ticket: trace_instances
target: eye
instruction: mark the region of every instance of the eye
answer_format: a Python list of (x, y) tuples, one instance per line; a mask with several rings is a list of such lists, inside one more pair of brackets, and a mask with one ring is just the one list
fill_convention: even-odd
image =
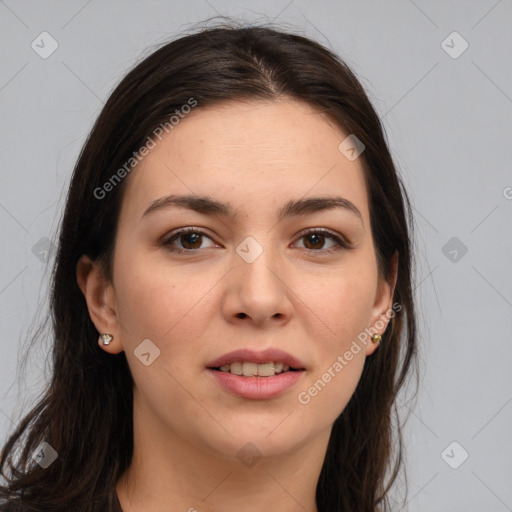
[[(310, 252), (323, 254), (351, 248), (351, 244), (342, 237), (328, 230), (322, 229), (312, 229), (302, 234), (299, 240), (305, 239), (305, 244), (304, 248)], [(201, 246), (205, 238), (214, 243), (210, 247), (217, 246), (209, 236), (203, 231), (197, 228), (190, 227), (178, 230), (162, 241), (162, 245), (174, 252), (183, 253), (189, 253), (206, 248)], [(330, 248), (324, 249), (326, 239), (330, 239), (334, 243)], [(175, 243), (179, 243), (182, 247), (176, 247)]]
[[(203, 238), (211, 239), (206, 233), (196, 228), (185, 228), (176, 232), (162, 242), (163, 245), (172, 251), (183, 253), (190, 252), (203, 248), (201, 245)], [(181, 244), (181, 248), (176, 248), (174, 245), (175, 241)]]
[[(310, 251), (315, 252), (328, 253), (351, 248), (350, 243), (341, 237), (325, 229), (312, 229), (303, 234), (300, 238), (306, 241), (304, 248)], [(334, 245), (327, 249), (324, 249), (325, 239), (330, 239), (334, 241)]]

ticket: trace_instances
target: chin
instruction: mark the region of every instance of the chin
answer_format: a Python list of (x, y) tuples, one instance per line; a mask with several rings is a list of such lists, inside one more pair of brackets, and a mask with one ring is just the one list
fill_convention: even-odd
[(308, 435), (299, 431), (300, 425), (290, 421), (286, 426), (280, 424), (286, 416), (286, 414), (266, 421), (258, 417), (248, 421), (230, 422), (228, 430), (231, 435), (222, 430), (222, 434), (214, 439), (210, 437), (204, 441), (223, 457), (227, 456), (231, 461), (233, 457), (239, 458), (245, 455), (249, 455), (253, 452), (257, 455), (268, 457), (283, 455), (291, 451), (295, 451), (300, 444), (306, 443)]

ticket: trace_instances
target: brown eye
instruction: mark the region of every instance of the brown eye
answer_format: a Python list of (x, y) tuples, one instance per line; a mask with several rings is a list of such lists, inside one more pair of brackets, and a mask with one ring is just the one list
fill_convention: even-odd
[[(349, 248), (349, 244), (345, 242), (342, 238), (329, 231), (316, 229), (318, 230), (312, 230), (302, 235), (300, 239), (304, 239), (304, 248), (313, 252), (328, 253), (342, 249)], [(325, 249), (326, 239), (331, 239), (334, 243), (334, 245)]]
[[(307, 249), (322, 249), (325, 244), (325, 240), (326, 236), (322, 234), (314, 233), (312, 233), (304, 236), (304, 240), (308, 242), (307, 243), (305, 243)], [(311, 244), (311, 246), (308, 245)]]
[(181, 234), (178, 238), (186, 249), (196, 249), (200, 248), (202, 235), (198, 233), (187, 233)]
[[(188, 229), (183, 229), (173, 234), (173, 235), (162, 242), (163, 245), (172, 251), (183, 252), (192, 252), (202, 248), (201, 246), (205, 238), (211, 240), (203, 231), (193, 228), (186, 228)], [(178, 243), (178, 248), (174, 245)]]

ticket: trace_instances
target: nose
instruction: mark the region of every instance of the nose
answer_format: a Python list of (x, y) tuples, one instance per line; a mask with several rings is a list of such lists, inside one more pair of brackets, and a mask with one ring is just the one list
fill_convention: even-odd
[(253, 260), (245, 257), (242, 251), (234, 256), (233, 267), (227, 277), (226, 294), (224, 304), (224, 313), (230, 321), (239, 320), (250, 321), (261, 328), (268, 323), (283, 325), (290, 320), (293, 307), (290, 298), (292, 291), (287, 280), (288, 274), (282, 261), (270, 247), (260, 248), (261, 253)]

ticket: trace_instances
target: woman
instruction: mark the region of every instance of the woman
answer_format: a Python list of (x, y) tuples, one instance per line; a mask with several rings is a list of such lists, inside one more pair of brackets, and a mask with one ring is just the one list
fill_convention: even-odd
[(271, 28), (222, 25), (184, 36), (161, 47), (127, 74), (108, 99), (86, 142), (74, 170), (61, 229), (51, 299), (54, 326), (53, 373), (46, 393), (5, 443), (0, 464), (8, 485), (0, 490), (8, 510), (141, 511), (194, 510), (389, 511), (389, 490), (402, 464), (400, 429), (392, 425), (396, 397), (416, 359), (416, 326), (411, 269), (410, 206), (387, 147), (381, 124), (360, 83), (341, 59), (314, 41)]

